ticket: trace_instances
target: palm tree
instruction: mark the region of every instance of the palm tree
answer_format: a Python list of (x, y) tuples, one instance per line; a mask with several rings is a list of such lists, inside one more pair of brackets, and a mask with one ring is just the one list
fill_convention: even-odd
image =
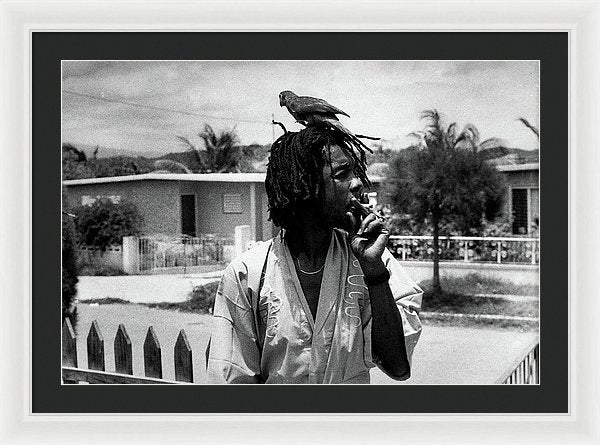
[(176, 136), (187, 148), (196, 154), (201, 173), (208, 173), (215, 172), (219, 173), (226, 172), (240, 172), (239, 166), (241, 159), (241, 152), (238, 139), (234, 129), (222, 131), (217, 135), (211, 126), (206, 124), (203, 130), (198, 135), (204, 143), (204, 149), (197, 148), (188, 138), (181, 136)]
[(500, 157), (509, 153), (509, 150), (505, 141), (499, 138), (493, 137), (481, 141), (480, 133), (476, 126), (472, 124), (466, 124), (460, 134), (456, 139), (456, 144), (458, 147), (470, 149), (479, 155), (484, 160)]
[[(445, 131), (442, 125), (441, 118), (437, 110), (425, 110), (421, 115), (421, 119), (427, 122), (422, 139), (423, 147), (435, 156), (437, 163), (444, 163), (449, 151), (455, 149), (457, 144), (456, 127), (456, 123), (451, 123)], [(441, 212), (441, 194), (435, 191), (431, 195), (431, 221), (433, 232), (433, 290), (437, 294), (441, 293), (441, 288), (439, 272), (439, 234), (442, 215)]]
[(538, 139), (540, 138), (539, 129), (531, 124), (528, 120), (522, 117), (519, 117), (518, 120), (524, 125), (528, 128), (535, 134)]
[[(476, 126), (469, 123), (465, 125), (460, 133), (457, 133), (457, 126), (456, 122), (451, 123), (445, 130), (441, 126), (441, 118), (437, 110), (427, 110), (422, 113), (421, 118), (431, 121), (427, 131), (421, 131), (410, 133), (409, 136), (413, 136), (419, 139), (417, 146), (424, 147), (426, 143), (427, 132), (431, 136), (435, 132), (447, 148), (460, 149), (468, 149), (479, 155), (483, 159), (489, 159), (506, 155), (509, 151), (504, 140), (494, 137), (481, 141), (480, 133)], [(439, 128), (435, 128), (438, 124)], [(437, 124), (432, 123), (437, 121)]]
[(498, 211), (502, 188), (494, 168), (487, 165), (486, 160), (488, 151), (504, 147), (499, 139), (493, 138), (480, 142), (479, 130), (472, 124), (467, 124), (461, 133), (457, 133), (455, 122), (444, 128), (440, 114), (435, 110), (425, 110), (420, 117), (427, 122), (424, 130), (410, 134), (419, 138), (415, 150), (407, 151), (405, 157), (395, 164), (396, 174), (399, 180), (396, 190), (396, 202), (409, 211), (413, 218), (420, 221), (429, 220), (433, 234), (433, 293), (441, 293), (439, 273), (439, 239), (441, 226), (449, 221), (462, 221), (462, 225), (466, 227), (476, 225), (488, 214), (492, 215)]

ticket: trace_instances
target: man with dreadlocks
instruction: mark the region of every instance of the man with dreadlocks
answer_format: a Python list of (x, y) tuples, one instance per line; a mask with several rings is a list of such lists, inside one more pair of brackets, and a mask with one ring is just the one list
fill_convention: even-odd
[(266, 181), (270, 218), (281, 230), (278, 236), (242, 254), (227, 267), (216, 295), (213, 330), (207, 353), (208, 381), (215, 383), (370, 383), (369, 369), (377, 365), (392, 378), (402, 380), (409, 378), (412, 352), (421, 333), (421, 325), (417, 312), (420, 308), (422, 292), (385, 248), (389, 235), (380, 219), (371, 214), (363, 218), (353, 210), (365, 184), (370, 184), (366, 175), (365, 154), (361, 146), (333, 127), (309, 126), (300, 132), (287, 132), (273, 144), (269, 159)]

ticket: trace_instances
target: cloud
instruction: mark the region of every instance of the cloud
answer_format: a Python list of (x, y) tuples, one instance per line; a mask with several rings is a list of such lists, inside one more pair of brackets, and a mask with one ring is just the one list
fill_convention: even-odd
[[(244, 144), (272, 142), (273, 128), (268, 124), (273, 116), (290, 128), (296, 128), (290, 115), (278, 105), (277, 96), (283, 89), (291, 89), (300, 94), (322, 97), (351, 114), (351, 119), (343, 118), (343, 122), (355, 131), (391, 139), (403, 138), (406, 133), (420, 128), (419, 114), (423, 109), (435, 107), (454, 121), (475, 123), (482, 131), (482, 137), (503, 137), (516, 146), (534, 148), (514, 124), (513, 119), (522, 115), (535, 122), (539, 120), (538, 101), (539, 80), (536, 62), (370, 61), (236, 61), (80, 62), (63, 62), (63, 89), (115, 100), (170, 109), (174, 111), (149, 110), (144, 108), (63, 94), (63, 129), (65, 138), (90, 140), (95, 138), (116, 148), (150, 147), (154, 150), (173, 149), (176, 134), (191, 136), (197, 133), (207, 122), (217, 129), (235, 128)], [(178, 111), (202, 114), (207, 118), (190, 116)]]

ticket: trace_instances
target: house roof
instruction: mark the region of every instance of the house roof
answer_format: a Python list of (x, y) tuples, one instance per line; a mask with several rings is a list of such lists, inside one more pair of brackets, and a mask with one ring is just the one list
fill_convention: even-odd
[[(203, 182), (261, 183), (265, 183), (266, 173), (216, 173), (196, 174), (174, 173), (148, 173), (144, 174), (123, 176), (67, 180), (63, 181), (63, 185), (68, 186), (125, 182), (142, 181), (180, 181)], [(383, 179), (378, 176), (369, 176), (370, 180), (374, 183), (380, 183)]]
[(497, 170), (502, 172), (519, 171), (526, 171), (539, 170), (539, 163), (529, 163), (525, 164), (517, 164), (497, 165), (495, 166)]

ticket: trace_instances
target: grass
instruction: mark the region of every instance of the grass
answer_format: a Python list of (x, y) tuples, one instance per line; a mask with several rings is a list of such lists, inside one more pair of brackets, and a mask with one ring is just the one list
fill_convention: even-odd
[[(508, 281), (487, 277), (476, 273), (472, 273), (463, 277), (457, 278), (442, 278), (441, 283), (442, 289), (446, 292), (453, 294), (473, 295), (482, 294), (501, 294), (531, 296), (539, 296), (539, 285), (518, 285)], [(426, 291), (432, 288), (432, 280), (425, 280), (418, 284)]]
[[(442, 294), (433, 293), (430, 279), (419, 284), (424, 290), (422, 312), (466, 314), (479, 314), (496, 315), (539, 318), (539, 301), (535, 299), (526, 299), (522, 301), (513, 301), (500, 298), (492, 298), (476, 297), (477, 294), (504, 294), (537, 295), (537, 286), (517, 286), (500, 280), (483, 277), (477, 274), (471, 274), (463, 278), (442, 279)], [(195, 287), (185, 302), (177, 303), (152, 303), (143, 305), (152, 308), (194, 313), (212, 313), (218, 285), (218, 281)], [(427, 319), (424, 323), (436, 325), (449, 325), (468, 327), (482, 325), (499, 328), (514, 328), (526, 331), (538, 328), (538, 323), (534, 321), (528, 321), (473, 319), (462, 319), (434, 316)], [(116, 298), (105, 298), (96, 300), (81, 300), (80, 303), (97, 303), (101, 305), (112, 304), (130, 304), (129, 302)]]
[(421, 318), (424, 326), (447, 326), (467, 328), (480, 327), (499, 329), (499, 330), (508, 329), (520, 332), (530, 332), (539, 330), (539, 322), (530, 322), (518, 320), (498, 320), (482, 319), (454, 318), (450, 319), (446, 317), (428, 317), (426, 318), (422, 316)]
[(474, 297), (467, 295), (447, 292), (443, 290), (441, 294), (435, 294), (431, 291), (426, 291), (423, 298), (422, 310), (430, 312), (442, 312), (472, 314), (481, 314), (526, 317), (539, 317), (538, 301), (533, 299), (522, 301), (511, 301), (502, 299)]
[(101, 305), (118, 304), (131, 304), (130, 302), (119, 298), (105, 297), (107, 298), (95, 299), (90, 299), (78, 300), (78, 303), (87, 304), (97, 304)]
[[(534, 285), (516, 285), (510, 282), (482, 276), (478, 274), (471, 274), (460, 278), (446, 278), (441, 280), (442, 293), (433, 293), (431, 279), (419, 283), (424, 290), (422, 312), (462, 314), (539, 318), (539, 300), (534, 298), (516, 301), (499, 298), (477, 297), (477, 294), (539, 296), (539, 287)], [(538, 329), (538, 321), (504, 320), (476, 319), (469, 318), (439, 317), (435, 315), (427, 320), (432, 324), (450, 324), (458, 326), (486, 325), (501, 328), (515, 328), (524, 330)]]
[[(190, 294), (185, 302), (173, 303), (135, 303), (146, 307), (160, 309), (194, 313), (201, 313), (212, 314), (214, 305), (215, 298), (219, 282), (215, 281), (200, 286), (196, 286)], [(79, 300), (78, 303), (85, 304), (96, 304), (100, 305), (121, 304), (135, 304), (128, 301), (117, 298), (108, 297), (99, 299), (89, 299)]]
[(214, 305), (215, 298), (219, 282), (215, 281), (204, 285), (194, 287), (188, 298), (185, 302), (177, 303), (164, 303), (146, 304), (147, 307), (169, 310), (176, 310), (184, 312), (205, 313), (212, 314)]
[(117, 267), (103, 265), (101, 266), (93, 264), (82, 264), (79, 269), (78, 275), (83, 276), (118, 276), (127, 275), (123, 270)]

